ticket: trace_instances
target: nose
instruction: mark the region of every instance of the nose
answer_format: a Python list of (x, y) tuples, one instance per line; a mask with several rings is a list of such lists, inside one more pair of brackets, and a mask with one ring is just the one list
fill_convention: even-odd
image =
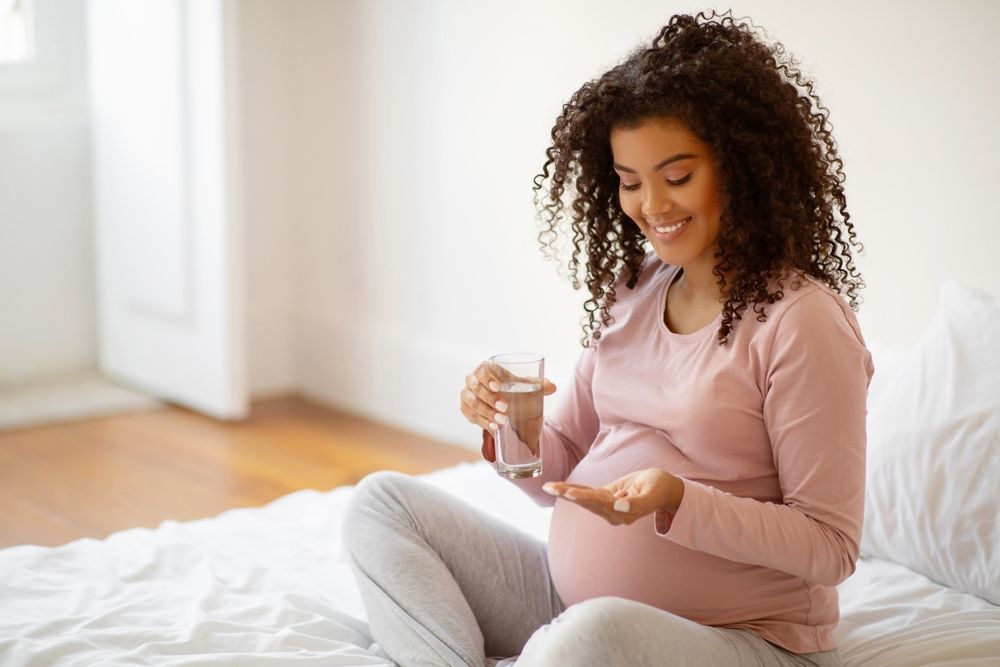
[(646, 187), (641, 207), (642, 215), (647, 218), (654, 218), (668, 215), (674, 207), (674, 202), (669, 196), (666, 187), (650, 185)]

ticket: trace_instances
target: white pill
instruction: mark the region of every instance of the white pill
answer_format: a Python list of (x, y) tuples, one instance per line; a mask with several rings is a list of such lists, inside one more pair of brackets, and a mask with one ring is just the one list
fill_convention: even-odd
[(624, 499), (617, 499), (614, 504), (614, 511), (625, 513), (630, 511), (630, 504), (628, 500)]

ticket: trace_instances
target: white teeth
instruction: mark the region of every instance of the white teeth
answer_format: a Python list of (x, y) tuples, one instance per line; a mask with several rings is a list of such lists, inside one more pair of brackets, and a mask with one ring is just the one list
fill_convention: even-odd
[(683, 226), (689, 222), (690, 218), (688, 218), (675, 225), (667, 227), (655, 227), (656, 231), (660, 233), (670, 233), (679, 229)]

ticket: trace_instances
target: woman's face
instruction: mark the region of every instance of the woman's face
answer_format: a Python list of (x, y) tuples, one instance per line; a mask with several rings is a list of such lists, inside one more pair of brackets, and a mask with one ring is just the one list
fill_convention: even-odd
[(703, 264), (710, 270), (714, 266), (721, 215), (724, 208), (719, 181), (710, 147), (697, 138), (684, 124), (674, 118), (651, 118), (632, 128), (617, 127), (612, 129), (610, 139), (615, 169), (621, 180), (619, 193), (620, 203), (624, 213), (637, 224), (662, 261), (690, 269)]

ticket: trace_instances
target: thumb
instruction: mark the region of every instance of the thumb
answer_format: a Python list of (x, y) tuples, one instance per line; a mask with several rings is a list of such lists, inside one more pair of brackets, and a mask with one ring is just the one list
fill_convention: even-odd
[(547, 379), (543, 379), (543, 395), (546, 396), (553, 394), (556, 390), (556, 385)]

